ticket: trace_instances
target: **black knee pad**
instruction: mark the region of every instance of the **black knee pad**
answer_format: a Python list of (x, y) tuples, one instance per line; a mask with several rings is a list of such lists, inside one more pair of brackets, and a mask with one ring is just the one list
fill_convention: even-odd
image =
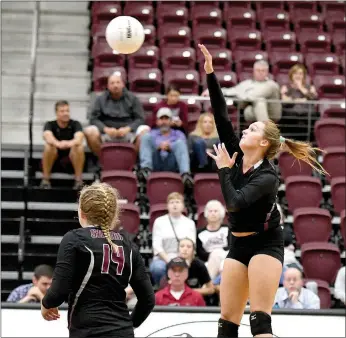
[(232, 322), (220, 318), (218, 322), (218, 338), (233, 338), (238, 337), (238, 331), (239, 325), (236, 324)]
[(271, 320), (271, 316), (268, 314), (264, 312), (260, 311), (250, 312), (250, 320), (251, 332), (253, 336), (259, 335), (262, 334), (272, 334)]

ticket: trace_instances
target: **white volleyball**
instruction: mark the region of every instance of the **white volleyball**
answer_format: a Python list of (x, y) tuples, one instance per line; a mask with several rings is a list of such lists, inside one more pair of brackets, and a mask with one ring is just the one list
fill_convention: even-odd
[(128, 16), (120, 16), (113, 19), (108, 25), (106, 29), (106, 39), (110, 47), (117, 52), (121, 54), (130, 54), (136, 52), (142, 45), (144, 41), (145, 37), (144, 29), (141, 23), (136, 19), (132, 17)]

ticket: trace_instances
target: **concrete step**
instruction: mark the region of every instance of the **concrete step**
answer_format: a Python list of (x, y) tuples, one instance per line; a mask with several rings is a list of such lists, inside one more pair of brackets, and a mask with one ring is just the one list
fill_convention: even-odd
[(4, 97), (13, 97), (17, 98), (20, 92), (21, 97), (23, 97), (28, 96), (30, 91), (30, 80), (29, 76), (28, 76), (7, 75), (2, 73), (1, 80), (1, 96)]
[(4, 75), (30, 75), (30, 71), (31, 63), (30, 57), (31, 57), (29, 52), (19, 53), (14, 52), (2, 51), (1, 66), (3, 76)]
[(17, 12), (19, 13), (4, 12), (2, 13), (1, 14), (1, 27), (2, 37), (3, 37), (5, 32), (16, 32), (25, 33), (32, 32), (33, 20), (33, 14), (29, 12), (30, 13)]
[(20, 32), (2, 31), (2, 51), (5, 52), (10, 52), (12, 51), (14, 53), (18, 51), (25, 51), (30, 54), (32, 39), (31, 29), (28, 29), (27, 32)]
[[(12, 123), (2, 122), (2, 126), (1, 141), (3, 144), (20, 145), (29, 145), (29, 139), (28, 122), (24, 123)], [(44, 143), (42, 138), (42, 134), (43, 126), (42, 124), (38, 125), (33, 125), (33, 143), (36, 145), (43, 145)]]
[(40, 5), (41, 12), (46, 12), (51, 13), (49, 12), (60, 13), (71, 13), (76, 15), (81, 14), (83, 15), (88, 14), (88, 1), (68, 1), (64, 2), (58, 1), (42, 1), (41, 0)]
[(50, 33), (52, 34), (47, 34), (41, 31), (39, 35), (38, 48), (38, 52), (43, 52), (48, 53), (49, 51), (58, 54), (65, 54), (69, 52), (85, 52), (88, 50), (89, 36), (88, 31), (83, 34), (68, 35), (64, 34), (58, 34)]
[(1, 4), (1, 9), (2, 13), (13, 12), (22, 12), (20, 13), (27, 12), (31, 12), (34, 10), (35, 6), (35, 1), (2, 1)]
[(39, 52), (37, 56), (37, 69), (36, 74), (39, 76), (47, 75), (52, 76), (72, 76), (77, 77), (81, 76), (84, 77), (88, 75), (88, 71), (87, 69), (89, 57), (87, 50), (83, 53), (75, 53), (71, 55), (57, 55), (53, 53), (48, 54), (44, 54)]
[(89, 14), (82, 15), (52, 14), (41, 14), (40, 19), (40, 26), (39, 33), (42, 34), (52, 33), (70, 35), (84, 35), (89, 33), (89, 29), (90, 19)]

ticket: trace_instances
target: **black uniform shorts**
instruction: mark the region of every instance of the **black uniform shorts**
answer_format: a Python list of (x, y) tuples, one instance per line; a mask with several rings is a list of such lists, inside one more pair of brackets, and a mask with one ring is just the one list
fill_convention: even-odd
[(236, 260), (242, 263), (247, 266), (252, 258), (256, 255), (263, 254), (268, 255), (277, 259), (283, 264), (284, 258), (284, 241), (283, 230), (281, 226), (276, 227), (268, 230), (244, 237), (237, 237), (231, 234), (231, 241), (230, 250), (226, 258), (231, 258)]

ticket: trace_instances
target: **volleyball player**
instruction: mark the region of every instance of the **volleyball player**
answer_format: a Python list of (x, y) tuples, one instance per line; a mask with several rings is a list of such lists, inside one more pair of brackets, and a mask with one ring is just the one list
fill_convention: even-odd
[[(117, 192), (110, 185), (103, 183), (95, 183), (82, 189), (79, 201), (78, 217), (82, 228), (70, 231), (64, 236), (60, 245), (52, 284), (42, 301), (41, 311), (44, 319), (49, 320), (55, 320), (59, 318), (58, 308), (68, 297), (68, 320), (69, 336), (78, 338), (85, 337), (134, 337), (134, 328), (140, 326), (153, 309), (155, 302), (154, 292), (149, 277), (146, 273), (144, 263), (138, 250), (123, 231), (118, 231), (118, 221), (119, 209)], [(126, 303), (126, 296), (125, 289), (130, 284), (139, 300), (130, 316)]]
[(218, 338), (238, 337), (238, 330), (248, 298), (250, 302), (250, 325), (253, 336), (264, 337), (272, 337), (271, 313), (282, 270), (284, 255), (284, 248), (283, 231), (280, 225), (280, 214), (276, 206), (276, 200), (279, 184), (279, 179), (275, 170), (270, 161), (281, 150), (288, 151), (296, 158), (306, 162), (321, 173), (326, 173), (315, 158), (315, 149), (308, 144), (281, 137), (279, 130), (275, 123), (270, 121), (252, 123), (249, 128), (243, 131), (241, 141), (236, 137), (232, 124), (228, 118), (227, 106), (218, 81), (213, 71), (212, 57), (204, 45), (199, 46), (205, 58), (204, 68), (207, 74), (207, 83), (218, 132), (222, 144), (214, 147), (216, 154), (208, 153), (215, 161), (217, 165), (219, 178), (224, 198), (229, 214), (229, 218), (232, 235), (230, 249), (224, 264), (221, 282), (221, 316), (219, 320), (218, 333)]

